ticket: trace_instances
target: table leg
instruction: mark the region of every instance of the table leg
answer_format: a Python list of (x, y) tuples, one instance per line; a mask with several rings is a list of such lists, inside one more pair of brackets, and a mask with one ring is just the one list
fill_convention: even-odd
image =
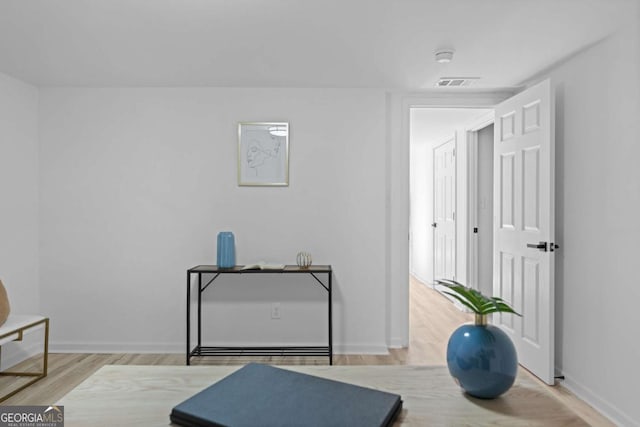
[(198, 338), (198, 345), (197, 350), (199, 356), (201, 356), (202, 337), (201, 332), (201, 321), (202, 315), (201, 317), (202, 309), (202, 288), (201, 283), (202, 273), (198, 273), (198, 335), (197, 340)]
[(333, 352), (332, 321), (332, 273), (333, 272), (329, 271), (328, 276), (328, 304), (329, 328), (328, 332), (329, 358), (330, 365), (334, 364), (333, 363)]
[(187, 279), (186, 302), (186, 366), (190, 365), (190, 304), (191, 306), (190, 297), (190, 273), (188, 270), (187, 275)]

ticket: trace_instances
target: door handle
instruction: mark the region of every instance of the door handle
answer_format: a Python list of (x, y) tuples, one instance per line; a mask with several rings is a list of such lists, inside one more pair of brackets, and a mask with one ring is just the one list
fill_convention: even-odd
[(547, 242), (540, 242), (537, 244), (528, 243), (527, 246), (529, 248), (538, 249), (544, 252), (548, 251), (547, 250)]

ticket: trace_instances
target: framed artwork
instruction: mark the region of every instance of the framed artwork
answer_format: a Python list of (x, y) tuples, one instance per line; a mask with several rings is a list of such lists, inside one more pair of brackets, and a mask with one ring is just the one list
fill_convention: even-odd
[(238, 126), (238, 186), (289, 186), (289, 122), (241, 122)]

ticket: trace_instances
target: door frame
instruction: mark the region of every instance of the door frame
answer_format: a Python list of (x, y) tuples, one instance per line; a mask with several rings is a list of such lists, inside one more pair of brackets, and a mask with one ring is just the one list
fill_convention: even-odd
[(467, 285), (479, 289), (478, 247), (478, 236), (473, 230), (478, 224), (478, 187), (477, 185), (479, 176), (478, 157), (478, 132), (488, 126), (494, 124), (495, 120), (495, 114), (493, 111), (480, 118), (467, 129), (468, 152), (467, 175), (468, 182), (467, 187), (467, 212), (468, 224), (466, 236), (467, 242)]
[(387, 297), (385, 306), (387, 325), (387, 347), (398, 348), (409, 346), (409, 283), (410, 261), (408, 240), (410, 229), (410, 197), (409, 193), (410, 181), (410, 108), (493, 108), (499, 103), (515, 94), (517, 90), (472, 91), (461, 93), (437, 89), (419, 93), (393, 92), (387, 94), (387, 164), (388, 168), (386, 193), (387, 207), (387, 221), (385, 235), (387, 244), (385, 284)]

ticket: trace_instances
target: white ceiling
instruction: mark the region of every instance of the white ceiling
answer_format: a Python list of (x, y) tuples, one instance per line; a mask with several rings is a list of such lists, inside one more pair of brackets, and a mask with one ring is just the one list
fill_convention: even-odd
[[(552, 64), (611, 33), (633, 14), (628, 13), (635, 0), (229, 0), (0, 0), (0, 72), (37, 85), (108, 86), (230, 86), (253, 87), (366, 87), (417, 90), (432, 87), (439, 76), (482, 77), (475, 88), (513, 87)], [(449, 64), (436, 64), (433, 58), (435, 49), (446, 46), (456, 48), (455, 60)]]

